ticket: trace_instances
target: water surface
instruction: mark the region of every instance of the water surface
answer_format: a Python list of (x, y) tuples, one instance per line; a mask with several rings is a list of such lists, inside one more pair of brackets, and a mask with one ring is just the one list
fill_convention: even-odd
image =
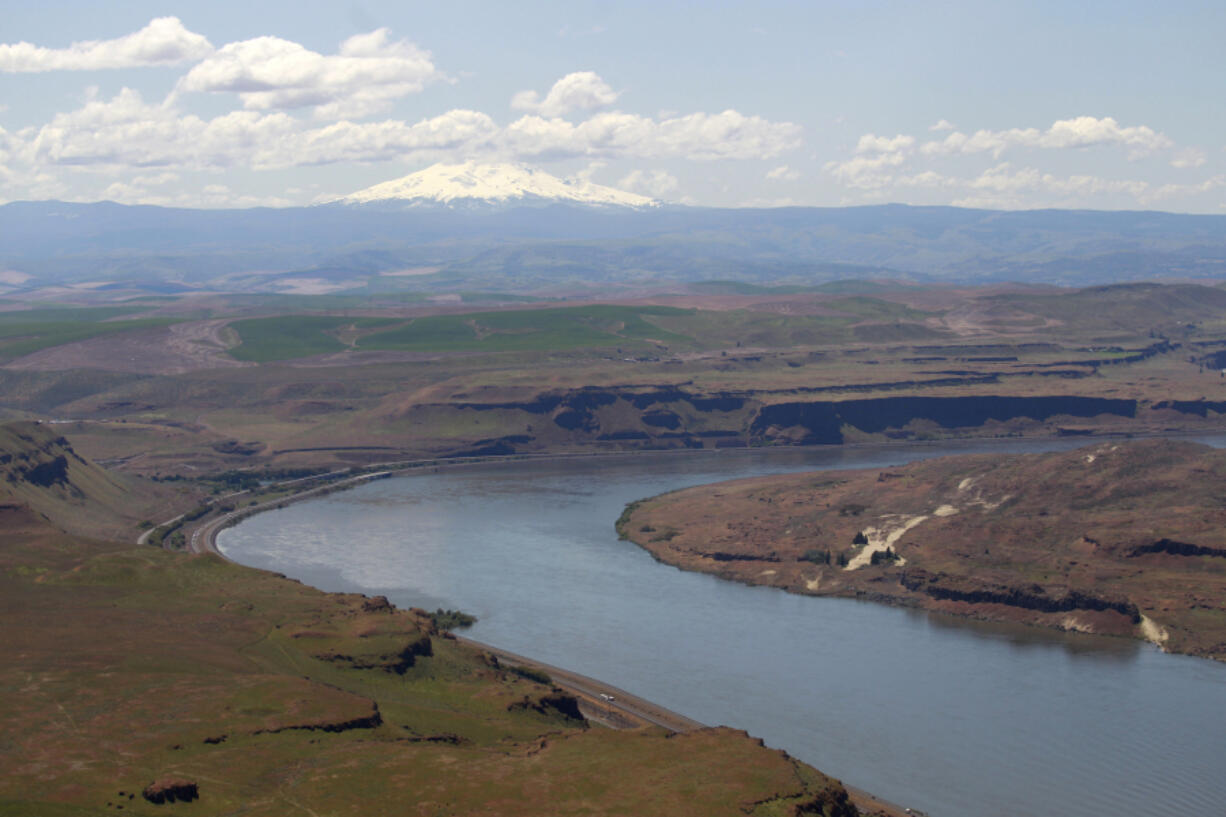
[(385, 594), (400, 606), (459, 608), (480, 616), (473, 638), (605, 680), (700, 721), (737, 726), (856, 786), (940, 817), (1196, 814), (1221, 813), (1226, 793), (1226, 665), (1163, 654), (1140, 642), (979, 623), (854, 601), (808, 597), (740, 585), (663, 565), (635, 545), (617, 539), (612, 524), (628, 501), (682, 487), (727, 478), (819, 468), (881, 467), (945, 453), (1072, 448), (1086, 441), (961, 442), (924, 446), (723, 452), (473, 466), (381, 481), (251, 518), (220, 536), (220, 547), (235, 561), (284, 572), (323, 589)]

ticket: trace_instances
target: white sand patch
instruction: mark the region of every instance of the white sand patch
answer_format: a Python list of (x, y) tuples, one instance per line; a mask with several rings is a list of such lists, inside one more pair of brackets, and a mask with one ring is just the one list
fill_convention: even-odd
[(958, 490), (963, 491), (969, 488), (973, 485), (975, 480), (971, 476), (966, 478), (962, 479), (958, 485)]
[(1169, 632), (1164, 628), (1146, 616), (1142, 615), (1140, 625), (1142, 635), (1149, 641), (1160, 647), (1169, 639)]
[(819, 576), (806, 581), (806, 589), (811, 592), (816, 592), (820, 588), (821, 582), (821, 577)]
[[(886, 525), (876, 528), (866, 528), (863, 532), (868, 542), (849, 562), (844, 570), (851, 571), (870, 564), (873, 553), (886, 551), (899, 541), (904, 534), (914, 527), (927, 519), (928, 515), (921, 515), (910, 517), (904, 517), (902, 524), (892, 526)], [(907, 562), (900, 557), (895, 564), (903, 565)], [(887, 519), (895, 515), (890, 515), (882, 518)]]
[(778, 572), (773, 569), (768, 569), (760, 572), (760, 576), (767, 576), (774, 575)]
[(1095, 632), (1093, 626), (1089, 623), (1082, 621), (1075, 615), (1067, 615), (1061, 621), (1061, 627), (1066, 630), (1084, 633), (1091, 633)]
[(1087, 454), (1085, 457), (1085, 463), (1089, 464), (1093, 463), (1096, 459), (1096, 455), (1092, 454)]
[(1006, 502), (1011, 499), (1012, 495), (1006, 495), (995, 501), (987, 500), (981, 496), (973, 500), (970, 504), (979, 506), (988, 511), (994, 510)]
[(936, 517), (946, 517), (954, 515), (958, 513), (959, 509), (953, 505), (945, 504), (938, 507), (933, 513)]

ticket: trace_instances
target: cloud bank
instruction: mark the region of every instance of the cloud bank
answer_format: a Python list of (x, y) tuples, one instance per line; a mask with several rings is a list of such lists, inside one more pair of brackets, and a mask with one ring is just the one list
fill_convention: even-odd
[(203, 59), (213, 52), (213, 47), (205, 36), (188, 31), (177, 17), (155, 18), (140, 31), (115, 39), (74, 42), (66, 48), (59, 49), (40, 47), (23, 41), (13, 44), (0, 44), (0, 73), (27, 73), (57, 71), (81, 71), (171, 65)]

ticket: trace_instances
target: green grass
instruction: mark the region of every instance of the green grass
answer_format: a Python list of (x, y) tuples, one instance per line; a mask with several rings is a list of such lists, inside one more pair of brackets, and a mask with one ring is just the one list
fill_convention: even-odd
[(422, 351), (492, 351), (565, 350), (584, 348), (643, 347), (649, 339), (671, 344), (691, 345), (692, 338), (666, 330), (647, 318), (663, 316), (686, 316), (694, 311), (667, 307), (629, 307), (610, 305), (475, 313), (419, 318), (403, 326), (370, 334), (359, 341), (359, 349), (372, 349)]
[(240, 335), (241, 343), (229, 353), (237, 359), (259, 363), (299, 358), (342, 351), (350, 347), (337, 337), (338, 330), (352, 326), (359, 331), (397, 323), (396, 319), (358, 318), (339, 316), (320, 316), (290, 315), (236, 321), (229, 325)]
[(78, 341), (135, 330), (167, 326), (180, 321), (170, 318), (137, 318), (126, 320), (112, 320), (118, 317), (137, 314), (145, 310), (140, 307), (93, 307), (89, 308), (41, 308), (4, 312), (0, 312), (0, 360), (10, 360), (47, 348)]

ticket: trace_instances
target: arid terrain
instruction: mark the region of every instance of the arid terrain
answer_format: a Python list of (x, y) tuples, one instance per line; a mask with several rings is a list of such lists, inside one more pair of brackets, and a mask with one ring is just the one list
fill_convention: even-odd
[(856, 597), (965, 616), (1148, 639), (1168, 650), (1226, 660), (1226, 453), (1193, 443), (1150, 440), (1106, 442), (1067, 452), (1027, 455), (946, 457), (894, 469), (800, 474), (734, 481), (692, 488), (635, 503), (619, 522), (619, 531), (664, 562), (742, 582), (775, 586), (799, 593)]
[(1163, 432), (1217, 429), (1226, 406), (1226, 291), (1212, 286), (1138, 284), (1076, 290), (1047, 287), (928, 287), (882, 282), (843, 282), (802, 291), (721, 292), (717, 287), (603, 303), (496, 301), (403, 305), (392, 299), (311, 296), (280, 304), (233, 297), (197, 296), (56, 309), (11, 309), (0, 313), (0, 417), (57, 420), (83, 455), (134, 474), (189, 477), (235, 469), (355, 466), (410, 457), (931, 440), (951, 437)]
[[(409, 463), (457, 458), (935, 440), (959, 437), (1114, 436), (1066, 460), (945, 461), (885, 473), (772, 480), (645, 502), (622, 528), (666, 561), (794, 591), (852, 595), (978, 616), (1149, 638), (1170, 649), (1222, 658), (1221, 559), (1209, 480), (1219, 462), (1199, 447), (1118, 442), (1118, 436), (1221, 430), (1226, 407), (1226, 289), (1197, 284), (1096, 287), (939, 287), (864, 281), (801, 288), (699, 286), (593, 302), (486, 296), (405, 302), (396, 298), (197, 296), (3, 304), (0, 322), (0, 437), (5, 668), (4, 756), (17, 759), (0, 780), (0, 812), (66, 814), (162, 810), (172, 794), (200, 813), (338, 813), (412, 801), (420, 814), (529, 814), (542, 798), (568, 814), (853, 814), (842, 785), (738, 732), (700, 728), (673, 735), (629, 713), (613, 718), (565, 671), (546, 683), (447, 636), (424, 611), (398, 611), (361, 596), (332, 596), (196, 553), (230, 514), (276, 506), (302, 490), (326, 490)], [(1093, 519), (1059, 502), (1092, 490)], [(855, 794), (866, 814), (889, 808)]]
[(582, 712), (590, 707), (537, 670), (523, 670), (453, 638), (424, 610), (396, 610), (385, 599), (323, 593), (281, 577), (205, 557), (66, 533), (47, 518), (65, 513), (80, 520), (103, 504), (120, 504), (93, 464), (81, 460), (44, 426), (3, 426), (0, 451), (7, 469), (0, 491), (0, 645), (6, 657), (0, 675), (0, 758), (0, 813), (17, 815), (160, 814), (188, 809), (194, 814), (383, 813), (493, 815), (540, 814), (543, 802), (558, 813), (696, 815), (857, 814), (840, 783), (738, 731), (701, 728), (675, 733), (631, 719), (615, 730), (589, 723)]

